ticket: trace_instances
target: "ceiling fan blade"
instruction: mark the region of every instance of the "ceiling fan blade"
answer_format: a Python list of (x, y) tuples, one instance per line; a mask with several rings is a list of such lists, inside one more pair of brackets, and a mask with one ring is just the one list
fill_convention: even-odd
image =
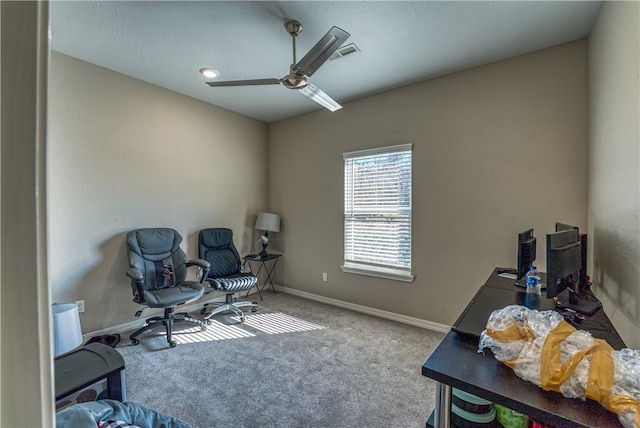
[(345, 41), (349, 38), (350, 34), (334, 25), (320, 41), (316, 43), (306, 55), (293, 67), (294, 71), (298, 72), (306, 76), (311, 76)]
[(271, 78), (266, 79), (262, 79), (242, 80), (229, 81), (211, 82), (207, 82), (205, 83), (211, 87), (218, 87), (239, 86), (262, 85), (277, 84), (281, 84), (281, 79)]
[(313, 84), (309, 83), (305, 87), (297, 90), (306, 96), (329, 110), (333, 112), (342, 108), (342, 106)]

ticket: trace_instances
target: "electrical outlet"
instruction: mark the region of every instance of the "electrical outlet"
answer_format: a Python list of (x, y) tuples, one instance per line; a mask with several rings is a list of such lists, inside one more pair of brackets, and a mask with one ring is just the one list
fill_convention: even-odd
[(83, 300), (80, 300), (75, 302), (78, 308), (78, 312), (80, 313), (84, 313), (85, 311), (85, 301)]
[(326, 272), (323, 272), (322, 274), (322, 278), (323, 282), (327, 282), (328, 280), (328, 276)]

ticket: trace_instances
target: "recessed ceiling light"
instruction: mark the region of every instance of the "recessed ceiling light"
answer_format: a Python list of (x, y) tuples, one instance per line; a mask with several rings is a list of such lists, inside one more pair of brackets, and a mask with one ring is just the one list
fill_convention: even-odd
[(219, 76), (219, 72), (217, 70), (210, 68), (202, 68), (199, 70), (201, 74), (208, 78), (214, 79), (215, 78)]

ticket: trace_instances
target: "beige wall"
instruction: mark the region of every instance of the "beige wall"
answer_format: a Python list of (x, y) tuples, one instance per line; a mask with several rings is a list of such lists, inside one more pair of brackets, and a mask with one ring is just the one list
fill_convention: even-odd
[(267, 146), (267, 124), (201, 102), (111, 71), (53, 52), (51, 66), (48, 177), (49, 266), (52, 302), (72, 302), (85, 299), (86, 312), (80, 316), (84, 334), (132, 321), (133, 315), (140, 307), (133, 302), (129, 282), (125, 275), (127, 265), (124, 240), (128, 230), (145, 227), (173, 227), (184, 237), (183, 248), (189, 257), (197, 257), (197, 232), (204, 227), (231, 227), (234, 231), (236, 244), (244, 254), (253, 248), (253, 224), (257, 212), (266, 208)]
[[(587, 228), (587, 50), (586, 39), (453, 74), (344, 104), (344, 109), (334, 113), (321, 111), (273, 124), (269, 128), (269, 208), (282, 216), (282, 229), (277, 243), (284, 252), (278, 282), (286, 286), (327, 297), (443, 324), (451, 324), (495, 267), (516, 265), (516, 233), (533, 226), (538, 237), (539, 266), (544, 269), (544, 234), (553, 230), (556, 220)], [(343, 152), (404, 143), (414, 143), (413, 166), (413, 284), (343, 273), (339, 268), (343, 261)], [(322, 272), (328, 272), (328, 282), (322, 282)]]
[(594, 285), (609, 315), (628, 346), (640, 350), (640, 124), (639, 45), (640, 3), (636, 2), (604, 2), (593, 30), (589, 38), (589, 106), (590, 155), (589, 172), (589, 233), (591, 237), (591, 261)]
[[(282, 232), (274, 244), (284, 250), (282, 283), (318, 293), (382, 307), (449, 323), (494, 264), (514, 264), (514, 232), (533, 225), (541, 236), (556, 219), (585, 225), (583, 171), (584, 131), (585, 102), (573, 85), (585, 86), (584, 43), (579, 42), (430, 81), (352, 103), (329, 119), (324, 111), (272, 126), (270, 207), (283, 215)], [(54, 73), (72, 69), (75, 61), (55, 54), (51, 85), (63, 98), (51, 102), (50, 116), (60, 119), (51, 125), (51, 155), (62, 159), (61, 168), (49, 161), (49, 188), (65, 196), (49, 210), (50, 260), (64, 263), (65, 273), (58, 266), (51, 286), (54, 300), (89, 298), (85, 330), (130, 319), (134, 309), (123, 274), (123, 233), (146, 218), (161, 221), (160, 207), (151, 210), (127, 196), (131, 171), (116, 179), (99, 160), (117, 157), (123, 149), (111, 146), (111, 132), (143, 137), (142, 125), (128, 133), (119, 126), (135, 126), (135, 118), (143, 118), (149, 129), (161, 128), (170, 133), (175, 119), (163, 124), (153, 102), (176, 97), (177, 103), (200, 112), (195, 127), (215, 141), (213, 151), (220, 155), (222, 136), (254, 141), (244, 133), (255, 134), (257, 157), (264, 155), (264, 125), (80, 62), (72, 76), (86, 75), (75, 90), (69, 77)], [(638, 46), (638, 4), (605, 2), (590, 42), (590, 156), (589, 231), (597, 264), (593, 280), (629, 346), (638, 349), (638, 199), (638, 162)], [(35, 157), (19, 157), (7, 164), (8, 149), (17, 149), (4, 135), (21, 122), (4, 120), (10, 109), (3, 109), (2, 138), (2, 304), (0, 311), (4, 326), (20, 323), (21, 330), (1, 330), (1, 426), (50, 426), (52, 414), (47, 295), (43, 287), (16, 288), (9, 272), (41, 285), (47, 274), (32, 276), (34, 265), (18, 271), (14, 260), (7, 260), (6, 246), (23, 245), (30, 261), (44, 250), (22, 239), (10, 243), (4, 233), (12, 228), (27, 231), (41, 221), (33, 211), (9, 223), (8, 211), (29, 195), (37, 166)], [(343, 274), (338, 270), (342, 257), (341, 213), (342, 151), (407, 141), (416, 143), (414, 231), (414, 264), (417, 281), (410, 285)], [(532, 186), (526, 185), (521, 170), (528, 155), (544, 166), (544, 149), (555, 143), (564, 163), (569, 185), (552, 193), (544, 187), (546, 168), (541, 166)], [(46, 36), (7, 13), (7, 5), (27, 8), (25, 19), (47, 19), (29, 3), (2, 2), (2, 40), (45, 41)], [(247, 219), (265, 204), (263, 188), (258, 187), (252, 204), (247, 202), (241, 220), (225, 213), (237, 233), (246, 234)], [(239, 191), (245, 190), (243, 175), (263, 182), (267, 167), (250, 156), (244, 169), (231, 176), (240, 178)], [(39, 49), (33, 44), (2, 50), (2, 79), (7, 77), (8, 53), (25, 60)], [(169, 185), (175, 195), (198, 185), (192, 177), (204, 168), (195, 164), (203, 156), (193, 156), (193, 169), (182, 170), (186, 185)], [(193, 254), (195, 224), (182, 221), (182, 212), (168, 220), (189, 238), (189, 252)], [(540, 215), (544, 208), (569, 194), (577, 195), (567, 211)], [(37, 65), (31, 64), (21, 70), (21, 95), (33, 88)], [(92, 174), (105, 178), (106, 184), (84, 172), (71, 171), (81, 159), (95, 168)], [(75, 188), (76, 173), (98, 185), (95, 191)], [(517, 192), (534, 187), (538, 209)], [(99, 297), (119, 318), (106, 320), (105, 310), (92, 300)], [(17, 191), (7, 188), (16, 173), (26, 174)], [(155, 170), (134, 174), (139, 180), (159, 178)], [(107, 189), (108, 201), (100, 201), (97, 192), (115, 184), (122, 191)], [(22, 118), (35, 127), (36, 113), (28, 108)], [(174, 147), (175, 140), (157, 131), (153, 137)], [(95, 156), (73, 154), (94, 143)], [(130, 113), (129, 122), (112, 120), (122, 109)], [(442, 238), (456, 224), (461, 224), (466, 231)], [(211, 217), (222, 208), (207, 198)], [(471, 245), (457, 243), (465, 232), (471, 235)], [(2, 101), (12, 101), (3, 82)], [(321, 283), (321, 271), (329, 272), (329, 283)], [(88, 203), (96, 203), (100, 210), (84, 211)], [(483, 217), (484, 224), (468, 212), (473, 209)], [(136, 144), (153, 146), (151, 136)], [(196, 143), (180, 141), (189, 152)], [(468, 263), (461, 262), (463, 256), (475, 254)], [(185, 215), (204, 217), (200, 203), (197, 214)], [(149, 195), (158, 197), (158, 191), (151, 187)], [(91, 279), (92, 292), (82, 279)], [(237, 155), (233, 147), (221, 152)], [(631, 263), (617, 264), (618, 256)], [(93, 231), (85, 222), (98, 223)], [(143, 108), (137, 111), (125, 99)], [(146, 104), (141, 94), (152, 95)], [(75, 233), (90, 233), (81, 240)], [(224, 182), (236, 188), (232, 179)], [(285, 135), (295, 130), (297, 137)]]
[(1, 296), (0, 317), (0, 348), (1, 352), (0, 379), (0, 426), (10, 428), (48, 427), (53, 425), (53, 365), (50, 340), (50, 312), (47, 273), (45, 195), (45, 150), (48, 40), (48, 2), (1, 2), (1, 123), (1, 225), (0, 292)]

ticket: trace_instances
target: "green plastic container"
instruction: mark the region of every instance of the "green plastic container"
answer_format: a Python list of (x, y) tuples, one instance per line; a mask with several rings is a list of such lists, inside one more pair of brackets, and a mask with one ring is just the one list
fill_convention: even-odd
[(494, 408), (496, 412), (496, 418), (498, 422), (503, 425), (504, 428), (526, 428), (528, 425), (528, 418), (526, 415), (522, 414), (503, 406), (494, 403)]
[(482, 414), (473, 413), (461, 409), (453, 403), (451, 406), (451, 421), (453, 426), (461, 428), (491, 428), (495, 427), (496, 413), (495, 409), (491, 408), (490, 412)]
[(452, 402), (459, 408), (466, 411), (477, 414), (485, 414), (493, 411), (493, 403), (464, 391), (460, 390), (456, 388), (452, 388)]

